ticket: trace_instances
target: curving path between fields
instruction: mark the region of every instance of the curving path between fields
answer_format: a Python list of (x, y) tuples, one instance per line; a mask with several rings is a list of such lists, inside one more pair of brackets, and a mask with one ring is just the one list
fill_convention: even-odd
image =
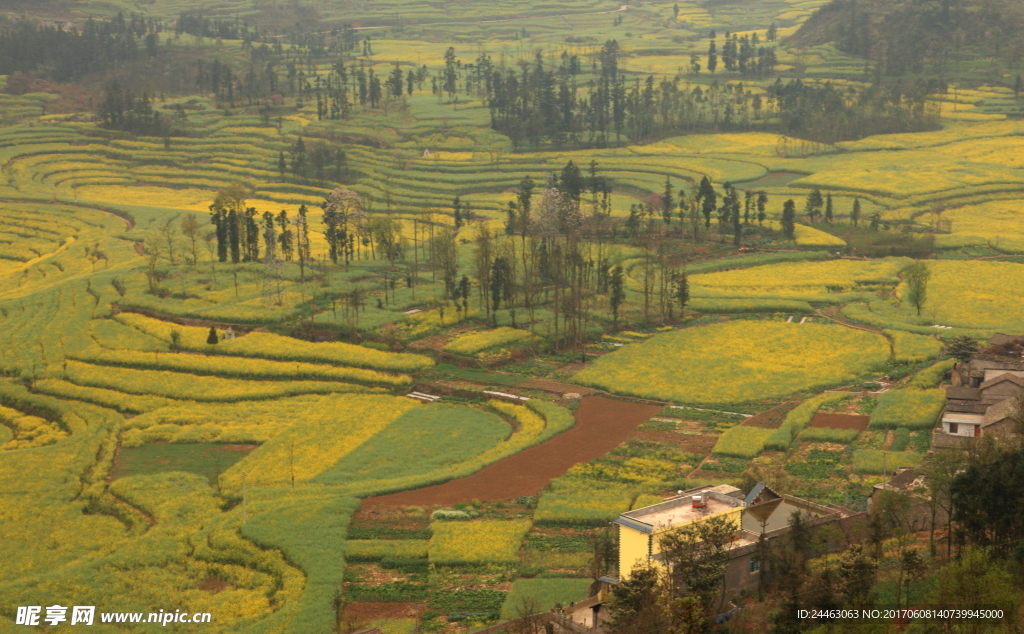
[(660, 411), (663, 406), (629, 403), (597, 396), (585, 396), (575, 414), (576, 424), (570, 429), (544, 442), (488, 465), (475, 474), (433, 486), (363, 499), (363, 508), (384, 505), (398, 506), (417, 505), (450, 505), (474, 500), (497, 501), (515, 497), (534, 496), (553, 479), (562, 475), (574, 465), (602, 456), (629, 438), (638, 426)]

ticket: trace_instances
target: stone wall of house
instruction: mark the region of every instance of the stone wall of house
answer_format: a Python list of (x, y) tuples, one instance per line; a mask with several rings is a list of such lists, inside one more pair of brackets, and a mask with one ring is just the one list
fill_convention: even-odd
[(959, 449), (966, 448), (973, 441), (973, 437), (950, 435), (940, 430), (936, 429), (932, 433), (932, 447), (936, 449)]
[(1010, 436), (1015, 433), (1016, 425), (1015, 420), (1008, 418), (983, 428), (983, 434), (1004, 437)]
[(990, 403), (996, 403), (1014, 397), (1017, 392), (1020, 388), (1017, 384), (1008, 380), (990, 386), (982, 390), (982, 401)]

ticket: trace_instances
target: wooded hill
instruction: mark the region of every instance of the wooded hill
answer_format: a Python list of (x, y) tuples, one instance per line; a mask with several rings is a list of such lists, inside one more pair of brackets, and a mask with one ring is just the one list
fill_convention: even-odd
[(811, 46), (832, 42), (843, 52), (875, 62), (875, 74), (896, 78), (909, 74), (946, 74), (963, 70), (961, 65), (988, 59), (1018, 67), (1024, 57), (1024, 4), (1011, 0), (983, 0), (976, 2), (961, 0), (834, 0), (811, 16), (788, 42), (800, 46)]

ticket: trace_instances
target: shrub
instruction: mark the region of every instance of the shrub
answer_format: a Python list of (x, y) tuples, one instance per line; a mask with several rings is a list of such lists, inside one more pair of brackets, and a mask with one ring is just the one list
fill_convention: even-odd
[(924, 458), (922, 454), (906, 452), (889, 452), (871, 449), (856, 449), (853, 454), (853, 462), (852, 469), (854, 473), (865, 475), (872, 475), (891, 474), (896, 468), (906, 466), (912, 467), (920, 464)]
[(922, 390), (911, 388), (888, 391), (878, 397), (878, 404), (872, 413), (869, 425), (870, 429), (894, 429), (900, 427), (918, 430), (924, 430), (933, 428), (937, 418), (945, 403), (945, 392), (939, 389)]
[(429, 558), (432, 563), (452, 565), (469, 564), (517, 564), (519, 559), (518, 554), (523, 540), (531, 525), (530, 520), (492, 521), (485, 520), (470, 522), (432, 522), (433, 534), (429, 547)]

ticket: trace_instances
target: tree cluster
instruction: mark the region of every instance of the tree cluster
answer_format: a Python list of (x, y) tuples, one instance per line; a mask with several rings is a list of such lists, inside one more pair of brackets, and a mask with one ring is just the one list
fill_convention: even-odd
[(158, 34), (162, 29), (161, 24), (135, 15), (127, 19), (120, 12), (114, 19), (103, 21), (88, 19), (81, 29), (66, 30), (47, 26), (40, 26), (24, 19), (9, 28), (0, 30), (0, 74), (8, 75), (20, 73), (61, 82), (70, 82), (91, 74), (103, 72), (140, 58), (140, 40), (145, 53), (154, 57), (157, 53)]
[(958, 70), (965, 61), (992, 58), (1014, 63), (1024, 55), (1024, 7), (1011, 0), (991, 0), (978, 5), (951, 0), (921, 0), (906, 3), (883, 0), (834, 0), (810, 17), (793, 38), (794, 43), (803, 46), (834, 42), (842, 52), (871, 60), (876, 78), (929, 74), (942, 78)]
[(114, 81), (107, 87), (104, 99), (96, 109), (104, 128), (124, 131), (139, 135), (164, 136), (170, 133), (171, 125), (152, 106), (148, 95), (144, 93), (137, 95), (128, 87), (123, 87), (118, 81)]

